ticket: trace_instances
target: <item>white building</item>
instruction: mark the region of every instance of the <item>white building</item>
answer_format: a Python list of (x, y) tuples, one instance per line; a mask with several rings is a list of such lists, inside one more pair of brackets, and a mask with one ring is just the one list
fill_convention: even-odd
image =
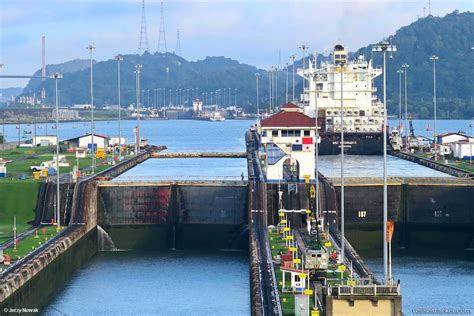
[[(108, 148), (110, 139), (108, 136), (94, 133), (94, 144), (96, 144), (97, 148), (104, 148), (104, 149)], [(83, 136), (79, 137), (79, 147), (87, 148), (91, 148), (92, 140), (92, 134), (88, 134)]]
[[(119, 137), (118, 136), (116, 137), (110, 137), (109, 145), (112, 146), (118, 146), (119, 144)], [(122, 145), (126, 145), (126, 142), (127, 138), (123, 136), (121, 137), (120, 138), (120, 144)]]
[(474, 159), (474, 138), (470, 137), (469, 140), (463, 140), (455, 142), (452, 143), (451, 146), (453, 157), (465, 160)]
[[(65, 140), (64, 142), (70, 149), (75, 148), (86, 148), (91, 149), (92, 147), (92, 134), (85, 134), (87, 135), (80, 136), (73, 138)], [(108, 136), (94, 133), (94, 144), (95, 144), (97, 148), (102, 148), (107, 149), (109, 145), (110, 138)]]
[(267, 181), (274, 181), (283, 180), (294, 181), (304, 181), (306, 177), (310, 179), (315, 179), (315, 149), (314, 145), (315, 129), (315, 120), (302, 112), (304, 111), (294, 104), (289, 103), (281, 106), (281, 111), (261, 121), (261, 129), (262, 143), (264, 147), (264, 167), (266, 171)]
[(467, 141), (469, 140), (469, 136), (459, 133), (445, 133), (447, 134), (442, 134), (438, 135), (436, 140), (437, 142), (438, 147), (441, 154), (446, 155), (454, 154), (454, 150), (453, 150), (455, 142), (460, 142)]
[(57, 143), (57, 139), (55, 135), (42, 135), (38, 136), (32, 137), (32, 142), (33, 146), (55, 146)]

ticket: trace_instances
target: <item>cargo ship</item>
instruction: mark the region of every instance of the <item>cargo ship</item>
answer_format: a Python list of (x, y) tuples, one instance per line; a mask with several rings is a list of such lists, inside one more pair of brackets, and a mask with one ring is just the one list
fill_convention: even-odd
[[(314, 118), (317, 114), (318, 127), (320, 138), (319, 155), (340, 155), (341, 129), (341, 124), (344, 130), (344, 145), (345, 153), (356, 155), (379, 155), (383, 153), (383, 127), (384, 113), (383, 104), (376, 96), (376, 88), (373, 82), (375, 78), (382, 74), (382, 69), (373, 67), (371, 60), (366, 60), (364, 56), (359, 56), (354, 60), (348, 60), (348, 55), (345, 48), (341, 45), (335, 45), (331, 60), (327, 62), (322, 62), (318, 69), (316, 60), (310, 61), (308, 68), (298, 70), (298, 74), (305, 79), (305, 88), (300, 100), (300, 105), (303, 109), (305, 114)], [(343, 103), (342, 124), (341, 123), (341, 98)]]

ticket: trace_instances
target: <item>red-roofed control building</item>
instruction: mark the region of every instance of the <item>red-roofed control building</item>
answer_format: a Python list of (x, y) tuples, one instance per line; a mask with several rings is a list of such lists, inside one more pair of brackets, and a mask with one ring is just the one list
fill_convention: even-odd
[(281, 107), (281, 111), (261, 121), (260, 126), (263, 146), (265, 154), (264, 158), (267, 180), (270, 181), (286, 180), (291, 181), (304, 181), (306, 176), (310, 179), (314, 179), (315, 173), (315, 149), (314, 145), (315, 129), (315, 123), (314, 119), (304, 114), (302, 110), (296, 104), (288, 103)]

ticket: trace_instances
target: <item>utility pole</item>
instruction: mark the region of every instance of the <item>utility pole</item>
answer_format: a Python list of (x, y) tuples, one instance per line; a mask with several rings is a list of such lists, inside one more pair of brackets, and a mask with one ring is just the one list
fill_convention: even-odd
[(409, 65), (407, 64), (403, 64), (402, 66), (404, 73), (404, 95), (405, 115), (405, 127), (406, 125), (405, 134), (405, 150), (408, 150), (408, 125), (407, 106), (408, 93), (407, 88), (407, 77)]
[(94, 135), (95, 131), (94, 122), (94, 116), (93, 83), (93, 61), (92, 56), (93, 52), (96, 48), (93, 43), (86, 48), (90, 51), (90, 89), (91, 111), (91, 153), (92, 157), (91, 162), (91, 171), (93, 175), (95, 173), (96, 159), (96, 147), (94, 141)]
[[(397, 72), (399, 75), (399, 116), (398, 129), (400, 137), (401, 135), (401, 131), (400, 133), (401, 126), (402, 108), (402, 77), (403, 71), (402, 69), (398, 69)], [(405, 127), (406, 129), (406, 126)]]
[(386, 86), (386, 52), (396, 52), (396, 46), (390, 44), (386, 41), (384, 41), (374, 46), (372, 50), (376, 52), (383, 52), (383, 98), (384, 112), (383, 135), (383, 175), (384, 179), (383, 190), (383, 246), (384, 268), (384, 277), (385, 283), (392, 284), (391, 268), (388, 263), (388, 246), (389, 240), (387, 240), (387, 232), (388, 210), (387, 174), (387, 109)]
[(430, 58), (433, 62), (433, 95), (434, 115), (434, 141), (435, 157), (435, 161), (438, 160), (438, 150), (437, 131), (436, 127), (437, 117), (437, 104), (436, 83), (436, 62), (439, 58), (438, 56), (434, 55), (433, 54)]
[(120, 64), (122, 60), (123, 62), (123, 56), (119, 54), (114, 58), (117, 62), (117, 67), (118, 91), (117, 89), (118, 95), (118, 137), (119, 157), (119, 161), (123, 160), (122, 159), (121, 135), (121, 77)]
[(255, 74), (256, 78), (256, 100), (257, 116), (257, 124), (259, 120), (259, 78), (260, 74), (258, 73)]
[(289, 64), (287, 61), (286, 66), (286, 103), (290, 102), (289, 101), (288, 87), (289, 79)]
[(59, 228), (61, 226), (60, 217), (60, 182), (59, 159), (59, 131), (58, 133), (59, 127), (59, 109), (58, 86), (58, 79), (61, 79), (63, 76), (56, 72), (53, 76), (55, 80), (55, 95), (56, 117), (56, 183), (57, 181), (56, 190), (56, 223)]
[(272, 66), (269, 70), (268, 75), (269, 73), (269, 111), (269, 115), (271, 114), (272, 104)]
[(291, 57), (292, 61), (292, 102), (295, 102), (295, 61), (296, 55), (292, 55)]
[(340, 60), (338, 65), (340, 70), (340, 121), (340, 125), (341, 139), (340, 143), (341, 153), (341, 158), (340, 162), (341, 166), (341, 170), (340, 174), (341, 180), (341, 203), (340, 201), (341, 209), (341, 264), (344, 264), (345, 260), (345, 199), (344, 164), (344, 120), (343, 89), (343, 80), (345, 60)]
[(137, 114), (136, 141), (136, 150), (135, 154), (138, 155), (140, 151), (140, 73), (142, 66), (143, 65), (138, 64), (136, 66), (135, 64), (136, 84), (136, 99), (137, 107), (136, 105), (137, 110)]

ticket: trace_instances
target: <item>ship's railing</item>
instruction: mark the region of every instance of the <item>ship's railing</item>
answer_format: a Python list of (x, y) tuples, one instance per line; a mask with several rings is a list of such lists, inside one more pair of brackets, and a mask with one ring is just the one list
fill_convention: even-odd
[(347, 285), (329, 286), (327, 288), (327, 294), (331, 296), (400, 296), (400, 288), (399, 284), (395, 285), (381, 285), (373, 284), (371, 285), (357, 285), (351, 286)]

